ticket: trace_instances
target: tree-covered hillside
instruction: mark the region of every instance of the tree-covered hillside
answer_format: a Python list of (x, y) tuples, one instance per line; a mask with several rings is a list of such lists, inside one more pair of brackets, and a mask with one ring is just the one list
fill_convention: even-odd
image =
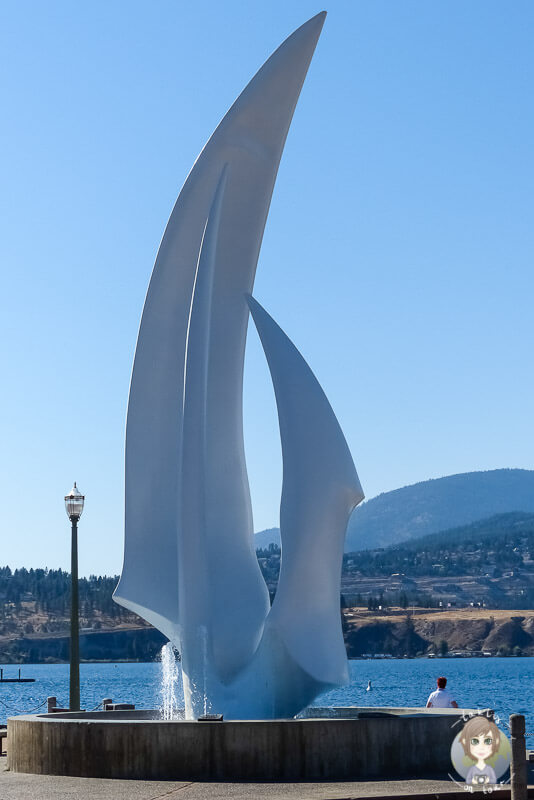
[(485, 520), (423, 537), (386, 548), (357, 552), (344, 555), (345, 569), (348, 565), (365, 575), (388, 575), (401, 572), (413, 575), (427, 575), (437, 571), (442, 575), (477, 574), (491, 572), (493, 577), (505, 571), (522, 569), (525, 565), (534, 568), (534, 514), (510, 513), (495, 516)]
[[(534, 609), (534, 514), (510, 513), (384, 548), (344, 554), (342, 577), (342, 593), (347, 605), (367, 605), (371, 608), (390, 605), (420, 605), (426, 607), (447, 607), (484, 606), (489, 608), (518, 609)], [(275, 592), (280, 562), (280, 550), (275, 544), (258, 551), (259, 562), (271, 592)]]
[[(10, 629), (10, 620), (26, 617), (25, 632), (51, 632), (59, 630), (67, 624), (63, 622), (70, 613), (70, 574), (62, 570), (30, 569), (21, 568), (12, 571), (9, 566), (0, 567), (0, 635)], [(99, 628), (101, 618), (116, 622), (131, 622), (140, 618), (113, 602), (112, 593), (118, 581), (118, 576), (91, 576), (79, 579), (79, 605), (82, 622), (91, 620), (91, 625)], [(37, 624), (39, 630), (33, 631)]]
[[(432, 607), (482, 605), (493, 608), (534, 608), (534, 514), (508, 513), (389, 547), (344, 554), (342, 592), (347, 605), (421, 605)], [(0, 636), (61, 634), (68, 632), (70, 608), (70, 575), (62, 570), (34, 569), (12, 569), (3, 566), (0, 570)], [(81, 626), (93, 630), (146, 625), (140, 618), (115, 603), (111, 596), (119, 578), (90, 576), (79, 581)], [(279, 546), (257, 550), (260, 566), (272, 596), (276, 590), (281, 556)]]

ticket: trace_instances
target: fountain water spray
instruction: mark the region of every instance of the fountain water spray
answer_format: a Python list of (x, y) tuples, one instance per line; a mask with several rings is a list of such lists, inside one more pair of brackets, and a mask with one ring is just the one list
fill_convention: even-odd
[(162, 716), (164, 720), (171, 720), (177, 718), (183, 718), (183, 708), (179, 707), (179, 699), (183, 694), (181, 669), (178, 663), (178, 653), (170, 641), (162, 648), (160, 656), (161, 660), (161, 704)]

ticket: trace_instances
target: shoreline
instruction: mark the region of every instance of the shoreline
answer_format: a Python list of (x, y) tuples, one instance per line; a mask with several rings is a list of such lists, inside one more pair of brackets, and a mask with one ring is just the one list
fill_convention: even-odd
[[(534, 656), (527, 654), (515, 655), (511, 654), (507, 656), (496, 654), (483, 655), (483, 654), (466, 651), (464, 654), (442, 656), (429, 654), (410, 656), (394, 656), (386, 654), (380, 654), (365, 656), (358, 656), (348, 657), (347, 661), (395, 661), (418, 660), (464, 660), (468, 659), (485, 660), (499, 659), (534, 658)], [(160, 663), (158, 658), (150, 660), (138, 659), (107, 659), (81, 660), (79, 665), (112, 664), (156, 664)], [(0, 667), (5, 668), (23, 666), (29, 668), (35, 666), (69, 666), (69, 661), (60, 660), (56, 661), (14, 662), (0, 662)]]

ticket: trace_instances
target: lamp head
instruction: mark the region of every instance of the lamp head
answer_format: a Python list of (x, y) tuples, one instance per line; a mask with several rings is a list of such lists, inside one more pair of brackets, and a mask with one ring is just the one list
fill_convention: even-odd
[(76, 481), (69, 494), (65, 496), (65, 506), (67, 515), (71, 521), (78, 520), (81, 516), (83, 510), (85, 497), (79, 491), (76, 485)]

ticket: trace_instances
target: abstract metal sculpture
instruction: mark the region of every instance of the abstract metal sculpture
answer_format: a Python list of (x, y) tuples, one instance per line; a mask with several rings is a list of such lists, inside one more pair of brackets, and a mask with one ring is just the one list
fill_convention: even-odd
[[(346, 442), (322, 389), (295, 347), (251, 295), (260, 246), (280, 158), (296, 103), (325, 18), (322, 12), (300, 27), (269, 58), (224, 117), (197, 160), (176, 202), (158, 252), (143, 311), (130, 388), (126, 440), (125, 562), (114, 600), (145, 618), (167, 636), (181, 652), (187, 718), (209, 711), (222, 713), (228, 718), (269, 718), (293, 716), (323, 690), (347, 682), (347, 665), (339, 612), (339, 588), (344, 539), (348, 516), (364, 496)], [(282, 561), (278, 589), (272, 608), (254, 550), (252, 514), (243, 443), (242, 392), (245, 343), (250, 308), (266, 355), (276, 394), (284, 461), (281, 512)]]

